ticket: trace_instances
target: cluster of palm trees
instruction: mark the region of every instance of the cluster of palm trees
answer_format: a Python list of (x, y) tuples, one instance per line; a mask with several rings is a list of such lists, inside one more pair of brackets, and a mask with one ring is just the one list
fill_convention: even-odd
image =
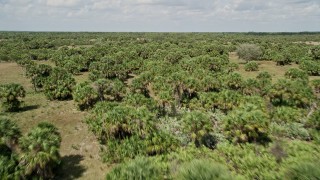
[[(108, 162), (121, 162), (141, 156), (163, 157), (177, 150), (184, 151), (195, 144), (196, 152), (210, 154), (202, 148), (217, 149), (221, 143), (240, 151), (236, 152), (231, 148), (219, 153), (226, 156), (227, 161), (237, 162), (235, 166), (244, 161), (235, 158), (237, 153), (244, 157), (241, 153), (254, 154), (252, 150), (248, 151), (244, 147), (257, 145), (257, 149), (277, 139), (289, 138), (304, 141), (311, 141), (317, 138), (319, 127), (319, 117), (318, 100), (315, 93), (320, 91), (319, 81), (309, 82), (308, 75), (320, 75), (318, 46), (312, 47), (299, 43), (294, 43), (295, 37), (270, 36), (260, 37), (254, 35), (214, 34), (159, 34), (104, 34), (100, 37), (96, 34), (86, 34), (73, 41), (64, 35), (59, 36), (53, 33), (48, 37), (60, 37), (57, 41), (48, 43), (50, 52), (55, 51), (50, 56), (56, 67), (34, 63), (31, 59), (37, 59), (46, 43), (24, 39), (25, 47), (30, 50), (29, 61), (17, 61), (26, 68), (26, 74), (31, 80), (36, 90), (42, 90), (50, 100), (62, 100), (72, 98), (81, 110), (88, 110), (90, 115), (86, 120), (87, 124), (101, 142), (103, 159)], [(60, 160), (58, 151), (61, 139), (57, 130), (51, 124), (40, 124), (22, 138), (17, 127), (4, 120), (4, 128), (12, 127), (12, 134), (1, 133), (1, 148), (5, 149), (0, 162), (7, 165), (1, 171), (5, 174), (16, 177), (20, 176), (49, 178), (53, 176), (53, 168)], [(247, 60), (274, 60), (279, 66), (294, 63), (300, 64), (300, 69), (289, 69), (282, 78), (273, 83), (272, 75), (267, 72), (261, 72), (255, 77), (245, 78), (238, 72), (239, 64), (229, 61), (229, 54), (238, 48), (238, 56)], [(1, 98), (6, 104), (10, 99), (17, 104), (24, 95), (23, 90), (17, 86), (13, 88), (1, 87)], [(86, 71), (89, 75), (88, 81), (76, 84), (74, 77)], [(193, 177), (191, 167), (198, 171), (201, 166), (195, 162), (196, 166), (186, 166), (185, 176)], [(253, 61), (245, 65), (247, 70), (259, 70)], [(7, 89), (14, 89), (16, 98), (8, 98), (12, 96)], [(122, 175), (119, 169), (114, 170), (114, 174)], [(91, 38), (86, 47), (84, 38)], [(235, 169), (238, 173), (244, 169)], [(71, 33), (70, 37), (77, 36)], [(133, 168), (129, 164), (127, 168)], [(163, 124), (167, 124), (165, 129)]]

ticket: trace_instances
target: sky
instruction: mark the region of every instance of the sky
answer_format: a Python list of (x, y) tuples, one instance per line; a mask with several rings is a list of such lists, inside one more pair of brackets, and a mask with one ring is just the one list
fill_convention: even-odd
[(313, 31), (320, 31), (320, 0), (0, 0), (0, 30), (11, 31), (79, 31), (126, 32), (253, 32), (290, 32)]

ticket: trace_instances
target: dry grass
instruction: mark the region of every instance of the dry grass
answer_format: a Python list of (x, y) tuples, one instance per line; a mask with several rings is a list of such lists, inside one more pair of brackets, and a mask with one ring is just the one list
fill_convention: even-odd
[(302, 43), (309, 45), (316, 45), (314, 46), (320, 45), (320, 42), (314, 41), (300, 41), (296, 42), (293, 43), (301, 43), (304, 44)]
[(259, 65), (259, 70), (257, 71), (253, 71), (249, 72), (244, 70), (244, 67), (246, 62), (243, 60), (239, 59), (235, 52), (231, 52), (233, 53), (230, 53), (229, 58), (231, 62), (234, 62), (239, 64), (239, 69), (235, 72), (239, 72), (245, 79), (250, 78), (255, 78), (260, 72), (265, 71), (269, 72), (271, 75), (274, 82), (281, 78), (285, 78), (284, 77), (285, 72), (291, 68), (296, 68), (300, 67), (296, 64), (293, 64), (284, 66), (280, 66), (276, 65), (276, 62), (270, 61), (256, 61)]
[[(24, 75), (23, 69), (14, 63), (0, 63), (0, 84), (14, 82), (22, 84), (25, 88), (27, 92), (26, 98), (24, 100), (24, 107), (20, 112), (14, 113), (3, 113), (18, 123), (24, 133), (26, 133), (40, 122), (46, 121), (54, 124), (60, 131), (62, 138), (62, 142), (60, 152), (62, 156), (63, 162), (61, 169), (58, 173), (58, 179), (104, 179), (105, 175), (109, 168), (107, 164), (103, 164), (100, 158), (99, 153), (100, 148), (99, 143), (91, 132), (87, 128), (86, 124), (82, 122), (87, 113), (78, 111), (73, 101), (48, 101), (42, 93), (35, 93), (29, 79), (25, 78)], [(86, 76), (78, 76), (77, 79), (81, 81), (86, 79)]]

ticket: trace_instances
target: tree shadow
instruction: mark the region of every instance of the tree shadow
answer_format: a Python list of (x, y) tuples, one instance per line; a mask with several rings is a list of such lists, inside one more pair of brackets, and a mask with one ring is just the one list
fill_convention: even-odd
[(76, 179), (82, 176), (84, 172), (85, 172), (87, 168), (86, 168), (82, 165), (79, 163), (85, 158), (81, 155), (70, 155), (62, 157), (62, 161), (60, 167), (58, 167), (55, 179), (60, 180), (60, 179), (69, 180)]
[(19, 109), (19, 112), (23, 112), (36, 109), (39, 108), (39, 105), (31, 105), (27, 106), (24, 106)]

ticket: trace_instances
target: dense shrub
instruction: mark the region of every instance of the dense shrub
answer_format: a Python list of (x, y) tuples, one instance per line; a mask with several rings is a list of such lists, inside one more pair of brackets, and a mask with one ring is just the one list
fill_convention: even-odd
[(272, 83), (272, 77), (268, 72), (264, 71), (264, 72), (259, 73), (256, 78), (260, 87), (261, 92), (260, 92), (262, 96), (268, 95), (267, 94), (268, 92), (271, 87)]
[(293, 60), (288, 51), (283, 51), (285, 52), (276, 53), (273, 58), (274, 58), (274, 61), (276, 61), (277, 65), (281, 65), (282, 66), (287, 65), (291, 63), (292, 63)]
[(2, 104), (3, 108), (7, 111), (16, 111), (20, 108), (21, 104), (21, 98), (24, 98), (26, 93), (26, 92), (22, 85), (14, 83), (9, 84), (1, 85), (0, 86), (0, 99), (2, 100)]
[(292, 139), (296, 139), (307, 140), (305, 141), (311, 140), (311, 136), (307, 129), (304, 128), (304, 124), (292, 122), (287, 123), (283, 124), (277, 123), (273, 123), (270, 125), (271, 133), (276, 137), (283, 137)]
[(154, 162), (146, 158), (139, 157), (137, 158), (124, 164), (119, 165), (114, 168), (106, 175), (106, 179), (109, 180), (120, 180), (124, 179), (129, 180), (159, 180), (163, 179), (161, 172)]
[(259, 65), (258, 67), (258, 63), (254, 62), (248, 62), (247, 65), (246, 63), (244, 67), (245, 71), (258, 71)]
[(110, 78), (108, 79), (118, 78), (122, 80), (125, 80), (128, 76), (128, 74), (125, 63), (123, 60), (116, 60), (112, 57), (103, 57), (100, 61), (92, 62), (90, 65), (89, 70), (90, 74), (89, 75), (89, 79), (93, 81), (103, 78)]
[(266, 80), (271, 81), (272, 79), (272, 77), (269, 72), (264, 71), (262, 72), (261, 72), (258, 74), (256, 78), (260, 80)]
[(228, 169), (224, 166), (215, 162), (214, 162), (207, 160), (194, 160), (190, 162), (183, 165), (180, 169), (177, 176), (177, 179), (190, 180), (195, 180), (199, 179), (204, 180), (214, 180), (212, 179), (221, 180), (229, 180), (233, 179)]
[(141, 94), (135, 93), (130, 93), (122, 100), (127, 104), (131, 106), (136, 107), (138, 107), (136, 108), (143, 106), (147, 107), (150, 111), (155, 112), (153, 111), (157, 112), (158, 108), (158, 106), (155, 100), (151, 98), (148, 98)]
[(294, 122), (298, 122), (296, 123), (302, 122), (303, 116), (304, 115), (302, 110), (300, 109), (295, 108), (291, 107), (283, 106), (279, 106), (281, 107), (275, 107), (275, 108), (271, 115), (272, 119), (272, 121), (277, 123), (284, 124)]
[[(209, 138), (208, 134), (213, 131), (213, 126), (214, 122), (213, 121), (208, 114), (203, 113), (198, 111), (191, 111), (193, 112), (188, 112), (183, 115), (182, 120), (184, 128), (184, 129), (186, 132), (196, 144), (196, 145), (200, 145), (202, 143), (202, 139), (206, 137), (205, 136)], [(215, 145), (215, 144), (212, 147), (212, 149)]]
[(101, 102), (96, 104), (95, 108), (93, 109), (93, 113), (87, 120), (88, 125), (102, 143), (106, 145), (107, 148), (103, 154), (104, 160), (110, 162), (120, 162), (128, 158), (133, 158), (138, 155), (155, 155), (169, 152), (175, 149), (178, 142), (174, 137), (157, 129), (154, 123), (154, 115), (144, 106), (136, 108), (116, 103), (105, 102)]
[(9, 118), (4, 117), (0, 117), (0, 144), (5, 144), (11, 150), (15, 150), (16, 147), (21, 134), (20, 130), (16, 123), (13, 122), (8, 119)]
[(314, 95), (312, 90), (305, 82), (301, 81), (295, 81), (283, 79), (279, 79), (277, 83), (274, 84), (270, 90), (269, 89), (268, 96), (270, 97), (270, 101), (275, 105), (283, 105), (299, 107), (306, 107), (310, 106), (314, 99)]
[(309, 127), (312, 127), (318, 130), (320, 130), (320, 110), (317, 110), (312, 114), (311, 115), (308, 119), (307, 124)]
[(42, 122), (35, 127), (25, 136), (20, 139), (20, 147), (22, 151), (22, 155), (21, 156), (19, 165), (23, 172), (23, 176), (31, 178), (41, 178), (45, 179), (54, 177), (53, 168), (55, 168), (60, 164), (61, 158), (59, 152), (61, 141), (61, 136), (56, 127), (49, 123)]
[(296, 68), (291, 68), (286, 72), (285, 73), (285, 77), (292, 80), (300, 80), (308, 82), (308, 74), (306, 72)]
[(31, 78), (31, 81), (33, 85), (35, 90), (37, 90), (37, 88), (43, 88), (44, 85), (46, 81), (52, 70), (52, 67), (48, 65), (42, 64), (38, 65), (30, 63), (30, 64), (27, 65), (26, 70), (27, 71), (26, 73), (27, 77)]
[(262, 53), (262, 52), (259, 46), (254, 44), (241, 44), (236, 50), (237, 53), (240, 58), (245, 60), (248, 61), (253, 60), (257, 60), (261, 57)]
[(0, 179), (19, 179), (19, 175), (17, 172), (18, 161), (17, 156), (13, 153), (17, 150), (18, 142), (19, 138), (21, 137), (21, 133), (19, 128), (16, 123), (12, 122), (8, 118), (4, 117), (0, 117)]
[(75, 80), (70, 73), (69, 73), (65, 70), (61, 68), (54, 68), (52, 71), (52, 72), (48, 78), (44, 86), (45, 95), (46, 95), (48, 99), (53, 100), (64, 100), (72, 97), (72, 92), (73, 88), (75, 85)]
[(311, 83), (316, 93), (320, 93), (320, 79), (316, 79), (318, 80), (313, 80)]
[(0, 116), (0, 178), (5, 179), (52, 179), (54, 176), (53, 168), (54, 170), (60, 163), (61, 158), (59, 153), (59, 149), (61, 141), (61, 137), (56, 127), (49, 123), (41, 122), (36, 127), (32, 128), (26, 136), (22, 136), (17, 125), (6, 118)]
[(73, 94), (73, 98), (74, 100), (77, 104), (80, 110), (84, 110), (87, 109), (92, 108), (97, 101), (98, 99), (98, 94), (94, 89), (94, 88), (90, 86), (89, 82), (83, 82), (85, 83), (80, 83), (76, 85)]
[(310, 75), (319, 76), (320, 74), (320, 62), (312, 61), (304, 60), (306, 61), (302, 61), (299, 66), (300, 68), (301, 69), (305, 71)]
[(252, 104), (247, 104), (239, 107), (239, 108), (232, 111), (225, 117), (224, 122), (224, 127), (227, 137), (232, 141), (237, 143), (250, 142), (264, 142), (268, 140), (269, 128), (269, 118), (267, 114), (263, 110)]
[[(17, 173), (16, 168), (18, 164), (18, 161), (14, 158), (10, 156), (3, 156), (1, 153), (0, 155), (0, 179), (19, 179), (19, 173)], [(0, 148), (1, 152), (4, 152), (4, 150), (1, 146)]]
[(231, 90), (240, 90), (243, 86), (243, 81), (244, 81), (242, 76), (238, 73), (232, 73), (228, 75), (225, 78), (225, 79), (224, 83), (227, 88)]
[(262, 94), (262, 89), (260, 89), (261, 87), (258, 81), (258, 80), (251, 78), (247, 79), (244, 83), (244, 86), (242, 90), (243, 94), (248, 95), (258, 95)]
[(293, 165), (287, 169), (285, 174), (287, 179), (296, 180), (315, 180), (319, 179), (320, 175), (320, 168), (319, 170), (320, 163), (318, 162), (305, 162), (301, 161), (303, 162), (299, 162)]
[(219, 156), (223, 155), (225, 161), (227, 166), (239, 175), (243, 175), (243, 179), (278, 179), (282, 176), (278, 173), (279, 167), (275, 157), (263, 146), (252, 144), (245, 143), (240, 145), (224, 144), (220, 145), (217, 149)]
[(74, 74), (78, 74), (80, 72), (81, 68), (77, 63), (71, 60), (70, 60), (65, 63), (64, 64), (62, 68), (63, 68), (69, 73)]
[(310, 55), (312, 59), (317, 61), (320, 60), (320, 46), (319, 45), (317, 46), (313, 46), (310, 50)]

